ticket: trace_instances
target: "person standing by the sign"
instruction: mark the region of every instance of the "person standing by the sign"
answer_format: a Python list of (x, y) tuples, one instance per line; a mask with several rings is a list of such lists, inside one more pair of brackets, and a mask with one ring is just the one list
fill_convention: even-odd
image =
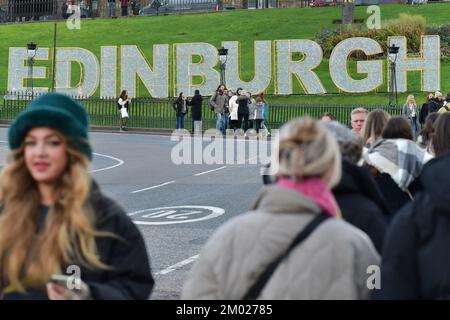
[(128, 14), (128, 0), (120, 0), (121, 4), (121, 10), (122, 16), (127, 16)]
[(108, 0), (109, 11), (108, 12), (110, 17), (115, 17), (116, 13), (116, 0)]
[(129, 106), (131, 102), (131, 98), (128, 97), (127, 92), (126, 90), (122, 90), (121, 94), (118, 101), (118, 108), (120, 112), (120, 131), (126, 131), (127, 129), (127, 123), (129, 119)]
[(403, 107), (403, 117), (408, 120), (410, 124), (412, 129), (412, 133), (413, 141), (416, 141), (417, 137), (417, 132), (419, 129), (418, 118), (417, 105), (416, 103), (413, 95), (408, 95), (405, 105)]
[(191, 104), (192, 120), (192, 133), (195, 133), (195, 124), (197, 121), (200, 125), (199, 129), (201, 132), (202, 108), (202, 101), (203, 99), (198, 89), (196, 89), (194, 95), (189, 103), (190, 106)]
[(189, 102), (183, 92), (180, 92), (178, 99), (173, 103), (173, 107), (176, 113), (176, 129), (184, 129), (184, 119), (188, 111), (187, 105), (188, 107)]

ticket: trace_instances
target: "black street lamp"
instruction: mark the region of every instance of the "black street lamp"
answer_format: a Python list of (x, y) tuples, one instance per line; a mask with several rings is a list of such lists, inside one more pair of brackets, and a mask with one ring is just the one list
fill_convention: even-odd
[(220, 84), (223, 84), (226, 88), (225, 79), (225, 73), (227, 58), (228, 53), (228, 49), (227, 49), (222, 46), (219, 50), (218, 48), (219, 57), (220, 61), (220, 68), (221, 72), (220, 77)]
[(389, 106), (392, 106), (394, 103), (394, 98), (395, 100), (395, 106), (398, 106), (397, 88), (396, 73), (396, 65), (397, 55), (399, 51), (399, 47), (394, 44), (392, 44), (388, 49), (390, 65), (390, 83), (389, 102)]
[(31, 82), (31, 100), (35, 99), (34, 98), (33, 78), (33, 69), (34, 57), (36, 56), (37, 46), (35, 43), (31, 42), (27, 44), (27, 51), (29, 70), (29, 78)]

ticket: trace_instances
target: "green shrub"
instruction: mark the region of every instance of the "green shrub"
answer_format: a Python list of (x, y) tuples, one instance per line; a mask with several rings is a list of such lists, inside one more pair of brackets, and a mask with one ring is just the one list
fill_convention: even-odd
[(426, 34), (433, 35), (440, 35), (441, 53), (442, 58), (445, 58), (450, 59), (450, 24), (443, 24), (445, 25), (437, 26), (430, 26), (426, 28)]
[(314, 41), (318, 43), (321, 47), (323, 50), (325, 56), (329, 57), (330, 54), (333, 47), (330, 43), (330, 41), (331, 41), (340, 34), (340, 31), (337, 29), (322, 28), (315, 36)]
[[(421, 42), (421, 36), (427, 32), (425, 18), (419, 15), (410, 15), (401, 13), (398, 19), (389, 20), (384, 23), (380, 29), (372, 29), (365, 31), (349, 28), (351, 29), (336, 29), (332, 30), (328, 29), (324, 29), (316, 35), (315, 39), (323, 49), (324, 56), (329, 57), (334, 47), (343, 40), (353, 37), (366, 37), (374, 39), (381, 45), (383, 52), (387, 52), (387, 38), (393, 36), (405, 36), (407, 39), (408, 53), (419, 53)], [(363, 53), (358, 53), (353, 56), (359, 58), (365, 57)], [(440, 32), (447, 32), (447, 36), (449, 31), (450, 30), (446, 29)]]

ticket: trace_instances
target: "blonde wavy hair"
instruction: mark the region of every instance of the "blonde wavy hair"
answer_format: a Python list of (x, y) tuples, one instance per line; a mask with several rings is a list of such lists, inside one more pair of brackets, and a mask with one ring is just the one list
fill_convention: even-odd
[(45, 224), (39, 234), (36, 233), (39, 207), (41, 201), (37, 185), (26, 167), (24, 156), (24, 145), (10, 153), (7, 164), (0, 174), (0, 201), (1, 205), (0, 226), (0, 283), (5, 280), (15, 291), (24, 292), (26, 288), (43, 288), (52, 274), (62, 272), (61, 266), (75, 261), (90, 269), (98, 268), (105, 269), (110, 268), (100, 261), (95, 241), (95, 236), (106, 236), (111, 234), (104, 232), (99, 232), (94, 229), (95, 222), (93, 210), (88, 201), (91, 185), (91, 180), (87, 172), (89, 161), (86, 156), (78, 151), (61, 135), (66, 146), (68, 157), (68, 163), (56, 189), (58, 194), (54, 205), (49, 210)]
[(408, 95), (405, 103), (407, 105), (409, 105), (410, 100), (412, 101), (413, 105), (416, 105), (416, 103), (414, 95)]
[(278, 155), (278, 176), (282, 176), (289, 177), (294, 180), (300, 180), (308, 178), (322, 178), (328, 185), (331, 189), (339, 183), (341, 176), (341, 156), (337, 142), (331, 135), (326, 128), (319, 123), (308, 117), (292, 120), (284, 125), (280, 130), (279, 141), (275, 148), (275, 155)]

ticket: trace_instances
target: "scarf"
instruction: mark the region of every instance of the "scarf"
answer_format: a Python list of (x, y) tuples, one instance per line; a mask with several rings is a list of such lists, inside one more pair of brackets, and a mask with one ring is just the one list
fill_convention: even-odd
[(318, 178), (312, 178), (300, 181), (295, 181), (291, 179), (287, 178), (280, 178), (278, 181), (278, 186), (289, 189), (294, 190), (304, 195), (310, 199), (315, 203), (322, 209), (327, 213), (333, 217), (336, 217), (337, 213), (337, 207), (335, 199), (326, 183), (322, 179)]

